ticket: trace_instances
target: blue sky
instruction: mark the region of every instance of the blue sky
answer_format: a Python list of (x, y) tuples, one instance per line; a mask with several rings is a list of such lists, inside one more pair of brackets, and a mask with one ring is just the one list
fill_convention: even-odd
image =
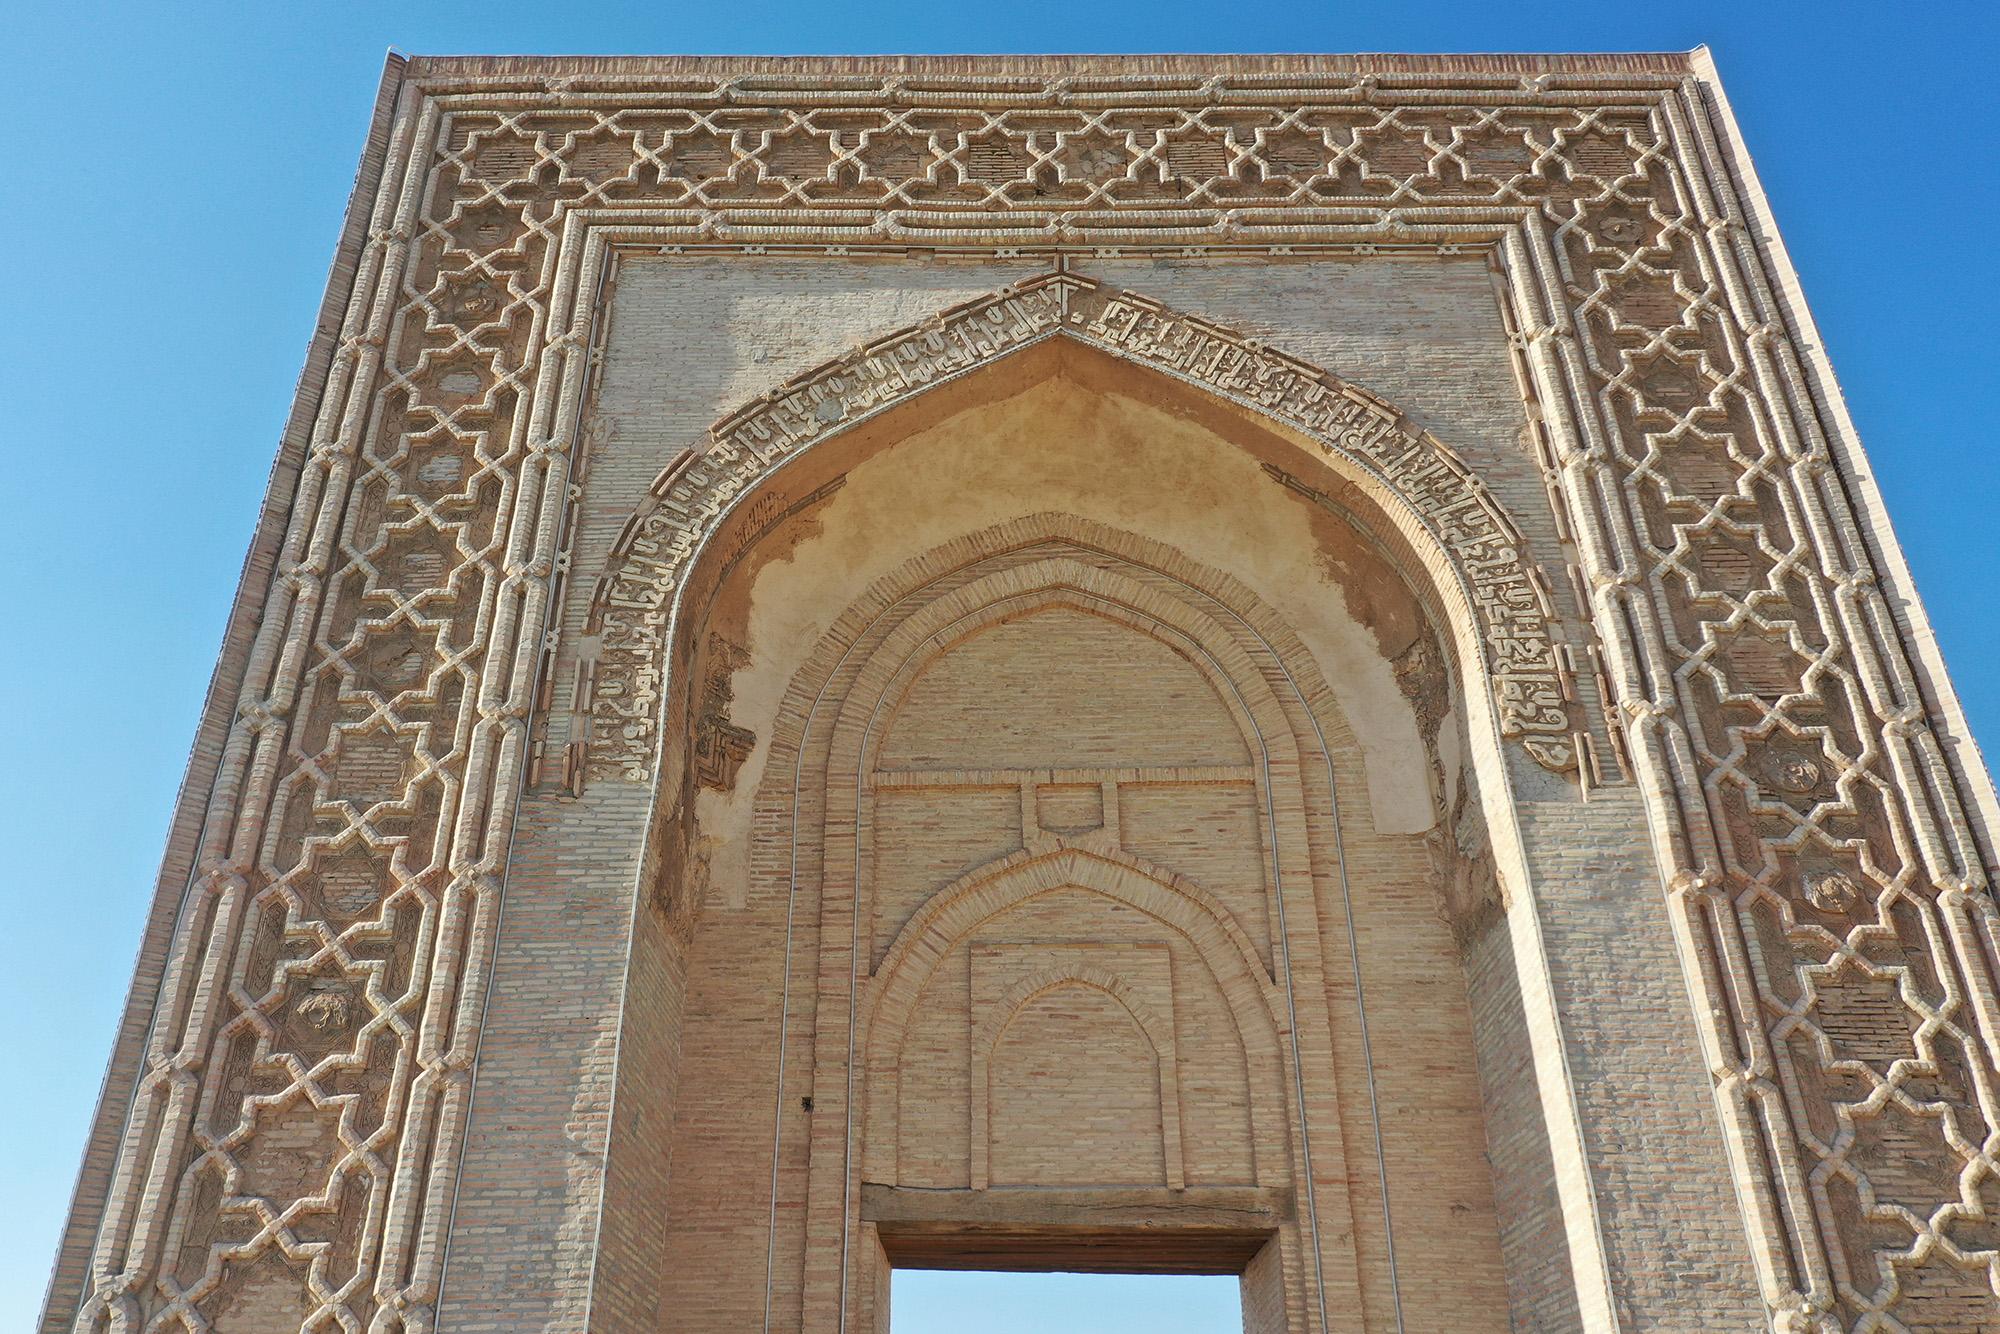
[(1242, 1324), (1238, 1281), (1227, 1277), (1163, 1275), (996, 1274), (899, 1270), (892, 1277), (891, 1310), (893, 1334), (1127, 1334), (1236, 1334)]
[[(828, 53), (894, 51), (1630, 50), (1713, 47), (1979, 738), (2000, 738), (2000, 622), (1989, 611), (2000, 569), (1992, 534), (2000, 473), (1989, 421), (1996, 376), (1991, 332), (2000, 274), (1987, 223), (2000, 212), (1991, 57), (2000, 47), (2000, 8), (1988, 3), (1427, 3), (1194, 4), (1182, 0), (884, 4), (386, 3), (231, 5), (190, 1), (170, 6), (18, 3), (0, 23), (8, 170), (0, 175), (0, 235), (11, 263), (0, 297), (0, 646), (1, 931), (11, 962), (0, 974), (0, 1144), (0, 1327), (25, 1328), (38, 1305), (203, 691), (321, 289), (386, 48), (428, 53)], [(1076, 1324), (1097, 1334), (1129, 1327), (1110, 1315)]]

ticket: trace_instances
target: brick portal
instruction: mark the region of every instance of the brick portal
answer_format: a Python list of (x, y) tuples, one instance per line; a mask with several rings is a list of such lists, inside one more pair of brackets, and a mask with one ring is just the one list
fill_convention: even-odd
[(881, 1330), (894, 1264), (1239, 1272), (1252, 1330), (1979, 1330), (1995, 1325), (1993, 801), (1705, 53), (1639, 56), (394, 60), (202, 733), (45, 1316), (54, 1330)]

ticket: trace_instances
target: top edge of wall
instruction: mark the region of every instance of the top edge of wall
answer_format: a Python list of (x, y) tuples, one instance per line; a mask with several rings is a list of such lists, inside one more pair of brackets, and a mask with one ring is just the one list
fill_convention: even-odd
[(1120, 77), (1174, 75), (1198, 78), (1271, 75), (1491, 74), (1508, 76), (1652, 74), (1685, 75), (1695, 72), (1702, 47), (1688, 52), (1595, 53), (1115, 54), (754, 56), (746, 55), (575, 56), (459, 55), (409, 57), (411, 77), (703, 76), (839, 76), (1046, 77), (1051, 75)]

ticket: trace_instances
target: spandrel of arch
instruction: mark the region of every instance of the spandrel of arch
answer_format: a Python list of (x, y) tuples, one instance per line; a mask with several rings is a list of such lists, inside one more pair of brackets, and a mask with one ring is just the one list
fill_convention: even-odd
[[(648, 782), (655, 771), (673, 611), (698, 554), (739, 500), (790, 459), (859, 422), (1042, 341), (1065, 337), (1175, 379), (1271, 419), (1312, 440), (1336, 472), (1374, 497), (1474, 623), (1460, 638), (1466, 675), (1490, 681), (1497, 727), (1552, 772), (1568, 772), (1578, 763), (1573, 683), (1558, 652), (1551, 599), (1513, 521), (1479, 478), (1445, 444), (1409, 423), (1390, 404), (1306, 362), (1207, 321), (1074, 273), (1060, 272), (954, 307), (804, 373), (715, 424), (704, 448), (683, 454), (654, 483), (651, 502), (626, 525), (594, 594), (586, 630), (602, 642), (589, 689), (590, 734), (570, 766), (595, 778)], [(730, 540), (739, 553), (781, 520), (828, 495), (833, 482), (789, 504), (761, 495)], [(1274, 467), (1276, 481), (1319, 502), (1327, 498), (1307, 482)]]

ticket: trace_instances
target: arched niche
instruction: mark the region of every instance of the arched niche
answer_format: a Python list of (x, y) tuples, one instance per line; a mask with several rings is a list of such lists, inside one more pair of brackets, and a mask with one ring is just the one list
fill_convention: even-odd
[[(1203, 1191), (1247, 1191), (1267, 1230), (1244, 1272), (1287, 1329), (1331, 1328), (1327, 1310), (1360, 1312), (1366, 1328), (1393, 1328), (1399, 1305), (1473, 1329), (1504, 1315), (1518, 1255), (1569, 1265), (1577, 1238), (1544, 1188), (1568, 1129), (1540, 1121), (1557, 1106), (1520, 989), (1468, 997), (1455, 948), (1504, 927), (1494, 868), (1516, 898), (1531, 891), (1512, 856), (1504, 686), (1488, 667), (1493, 613), (1460, 548), (1438, 541), (1421, 503), (1383, 478), (1419, 479), (1512, 534), (1484, 489), (1378, 405), (1361, 435), (1395, 433), (1431, 462), (1378, 473), (1284, 420), (1063, 328), (867, 414), (823, 414), (842, 428), (773, 455), (745, 489), (685, 491), (699, 458), (671, 468), (623, 545), (631, 558), (600, 587), (606, 731), (627, 727), (611, 754), (656, 753), (635, 772), (609, 760), (593, 781), (654, 781), (655, 829), (647, 871), (680, 991), (659, 998), (675, 1081), (621, 1082), (619, 1096), (669, 1100), (675, 1128), (653, 1145), (673, 1250), (698, 1260), (708, 1244), (765, 1260), (735, 1295), (704, 1284), (714, 1324), (868, 1328), (883, 1315), (884, 1264), (912, 1189), (980, 1195), (978, 1121), (972, 1096), (931, 1098), (965, 1125), (964, 1165), (906, 1184), (903, 1094), (911, 1011), (946, 1004), (920, 986), (942, 959), (972, 958), (989, 913), (956, 933), (908, 935), (932, 906), (1036, 882), (1018, 902), (1069, 911), (1000, 945), (1036, 947), (964, 980), (966, 1090), (975, 1076), (974, 990), (1001, 1006), (1051, 980), (1117, 999), (1178, 1083), (1156, 1103), (1190, 1124), (1185, 1077), (1203, 1058), (1177, 1035), (1183, 1021), (1233, 1032), (1249, 1151), (1217, 1170), (1179, 1134), (1180, 1170), (1160, 1183), (1182, 1203)], [(957, 761), (928, 776), (881, 764), (883, 737), (964, 644), (1062, 616), (1102, 624), (1183, 661), (1242, 742), (1240, 763)], [(1254, 859), (1255, 874), (1180, 844), (1161, 857), (1135, 846), (1124, 793), (1164, 785), (1248, 793), (1230, 845)], [(884, 868), (907, 835), (885, 813), (905, 794), (951, 789), (1011, 815), (1013, 844), (970, 836), (926, 862), (930, 882), (892, 883)], [(1165, 950), (1168, 1003), (1139, 1002), (1149, 964), (1035, 957), (1056, 945)], [(1494, 1179), (1485, 1166), (1483, 1119), (1499, 1106), (1539, 1144)], [(1207, 514), (1175, 489), (1184, 457), (1228, 473)], [(1064, 455), (1068, 491), (1029, 457), (1059, 439), (1104, 443), (1104, 456)], [(1146, 920), (1129, 941), (1081, 908), (1101, 900)], [(1283, 522), (1232, 541), (1219, 536), (1237, 504)], [(1093, 787), (1096, 823), (1042, 808)], [(1258, 559), (1291, 550), (1304, 594)], [(747, 460), (740, 424), (711, 448)], [(665, 723), (636, 724), (647, 689)], [(690, 1299), (666, 1273), (662, 1303)]]
[[(1185, 877), (1149, 864), (1105, 840), (1074, 841), (1054, 834), (996, 864), (980, 868), (939, 891), (900, 931), (880, 966), (870, 974), (862, 1006), (868, 1096), (864, 1174), (870, 1179), (898, 1183), (902, 1079), (912, 1027), (919, 1022), (928, 984), (978, 930), (1041, 896), (1078, 889), (1129, 908), (1179, 938), (1220, 994), (1230, 1053), (1258, 1071), (1276, 1071), (1285, 1059), (1280, 1045), (1288, 1011), (1282, 989), (1261, 965), (1254, 944), (1222, 902)], [(1100, 944), (1066, 942), (1034, 952), (1033, 961), (993, 986), (990, 1006), (975, 1008), (968, 1037), (971, 1081), (968, 1104), (967, 1189), (985, 1189), (997, 1179), (991, 1171), (993, 1090), (989, 1070), (993, 1048), (1025, 1004), (1055, 987), (1078, 983), (1110, 995), (1144, 1035), (1156, 1063), (1159, 1120), (1134, 1138), (1161, 1148), (1160, 1184), (1182, 1190), (1192, 1175), (1182, 1143), (1188, 1118), (1178, 1086), (1179, 1045), (1170, 983), (1163, 1004), (1112, 950)], [(1281, 1080), (1247, 1078), (1248, 1114), (1240, 1128), (1254, 1140), (1281, 1144), (1297, 1108), (1284, 1105)], [(1252, 1152), (1247, 1184), (1271, 1184), (1275, 1172), (1258, 1179)], [(1218, 1133), (1211, 1117), (1198, 1133)]]

